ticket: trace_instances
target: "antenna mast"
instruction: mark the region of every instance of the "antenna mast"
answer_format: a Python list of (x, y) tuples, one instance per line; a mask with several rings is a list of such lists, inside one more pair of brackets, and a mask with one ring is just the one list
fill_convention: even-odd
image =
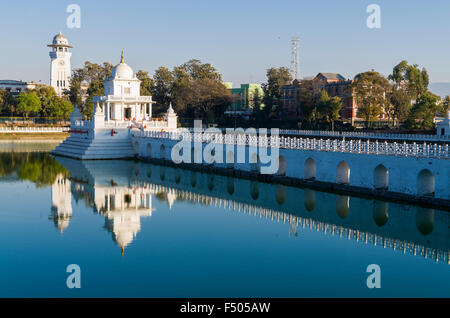
[(290, 71), (293, 78), (294, 79), (298, 79), (300, 74), (299, 67), (299, 48), (298, 50), (299, 45), (300, 37), (296, 36), (291, 38), (291, 42), (292, 46), (291, 67)]

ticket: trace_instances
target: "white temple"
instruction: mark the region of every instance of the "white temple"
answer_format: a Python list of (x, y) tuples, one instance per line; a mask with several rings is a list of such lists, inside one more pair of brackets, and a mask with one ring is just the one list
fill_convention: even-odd
[(445, 119), (437, 123), (437, 135), (442, 136), (450, 136), (450, 112), (449, 110)]
[(93, 96), (94, 112), (90, 120), (83, 120), (80, 111), (76, 106), (71, 116), (71, 135), (53, 151), (53, 154), (66, 156), (79, 159), (109, 159), (130, 158), (135, 156), (130, 136), (131, 129), (164, 131), (168, 132), (177, 130), (177, 116), (170, 105), (163, 121), (152, 120), (152, 96), (140, 96), (140, 81), (133, 72), (132, 68), (125, 63), (122, 51), (121, 62), (113, 68), (111, 77), (104, 82), (105, 96)]

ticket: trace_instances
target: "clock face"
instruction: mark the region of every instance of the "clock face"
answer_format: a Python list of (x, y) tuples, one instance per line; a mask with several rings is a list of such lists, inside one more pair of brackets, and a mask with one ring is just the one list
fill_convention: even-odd
[(64, 61), (62, 60), (60, 60), (59, 63), (62, 67), (64, 65)]

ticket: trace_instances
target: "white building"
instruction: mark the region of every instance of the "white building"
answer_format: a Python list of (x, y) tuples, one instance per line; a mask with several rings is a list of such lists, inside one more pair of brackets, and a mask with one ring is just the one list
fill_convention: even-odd
[(105, 96), (94, 96), (93, 100), (94, 106), (94, 114), (90, 120), (83, 120), (77, 106), (71, 116), (71, 136), (56, 148), (52, 153), (80, 159), (108, 159), (131, 158), (135, 156), (135, 151), (132, 144), (130, 134), (130, 129), (138, 129), (142, 131), (152, 130), (169, 132), (177, 130), (177, 116), (170, 105), (164, 121), (153, 121), (151, 117), (152, 113), (152, 96), (140, 96), (140, 81), (133, 72), (132, 68), (124, 62), (123, 51), (120, 63), (113, 68), (111, 77), (105, 81)]
[(143, 122), (150, 121), (152, 113), (151, 110), (152, 96), (140, 96), (140, 81), (134, 73), (131, 67), (124, 62), (123, 50), (120, 63), (114, 67), (111, 77), (106, 80), (104, 84), (105, 88), (105, 96), (94, 96), (93, 101), (100, 110), (104, 115), (105, 122), (120, 121), (133, 121), (142, 124)]
[(440, 136), (450, 136), (450, 112), (449, 110), (445, 119), (437, 123), (437, 135)]
[(71, 72), (71, 64), (70, 60), (71, 56), (71, 52), (68, 49), (73, 47), (70, 46), (66, 37), (60, 32), (53, 38), (52, 44), (46, 45), (52, 48), (52, 51), (48, 52), (51, 59), (50, 68), (50, 84), (55, 90), (58, 96), (62, 96), (64, 91), (69, 89), (70, 84)]
[(12, 95), (17, 97), (20, 93), (27, 92), (34, 89), (41, 84), (38, 84), (32, 81), (33, 82), (26, 82), (15, 80), (0, 80), (0, 89), (8, 91)]

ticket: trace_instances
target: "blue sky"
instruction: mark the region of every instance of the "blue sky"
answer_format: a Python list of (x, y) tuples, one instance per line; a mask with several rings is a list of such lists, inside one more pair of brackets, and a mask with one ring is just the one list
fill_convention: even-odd
[[(222, 74), (225, 81), (232, 81), (235, 86), (241, 83), (265, 81), (265, 70), (272, 66), (290, 66), (290, 38), (296, 34), (300, 34), (300, 73), (305, 76), (315, 75), (319, 72), (339, 72), (349, 79), (360, 72), (374, 69), (386, 75), (392, 71), (392, 67), (403, 59), (427, 68), (433, 82), (450, 81), (450, 2), (442, 0), (429, 2), (414, 0), (401, 0), (393, 1), (371, 0), (323, 1), (283, 0), (276, 1), (232, 0), (225, 1), (205, 0), (139, 1), (135, 0), (117, 1), (12, 1), (0, 0), (0, 36), (2, 45), (0, 55), (0, 79), (42, 80), (46, 84), (49, 80), (49, 58), (47, 45), (58, 31), (62, 31), (73, 45), (72, 68), (80, 67), (86, 60), (99, 63), (106, 61), (115, 64), (119, 62), (121, 49), (125, 51), (126, 62), (136, 71), (142, 69), (151, 72), (161, 65), (171, 68), (193, 58), (213, 64)], [(72, 3), (80, 4), (81, 10), (81, 29), (69, 29), (66, 25), (66, 6)], [(366, 25), (366, 8), (371, 2), (381, 6), (381, 29), (369, 29)]]

